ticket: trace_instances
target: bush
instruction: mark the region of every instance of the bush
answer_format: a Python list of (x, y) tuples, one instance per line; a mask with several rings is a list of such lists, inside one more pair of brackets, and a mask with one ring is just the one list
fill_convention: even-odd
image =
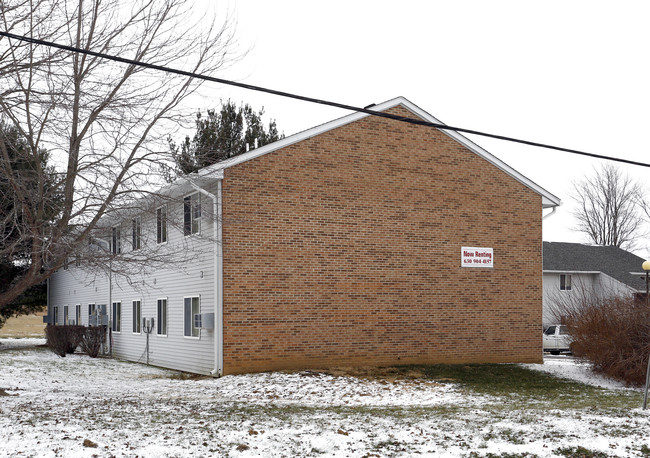
[(630, 385), (644, 385), (650, 353), (650, 309), (645, 302), (631, 297), (601, 297), (585, 294), (577, 294), (571, 300), (556, 304), (555, 311), (556, 320), (566, 325), (573, 340), (572, 348), (574, 354), (585, 358), (592, 362), (594, 370)]
[(47, 345), (54, 353), (64, 358), (66, 354), (72, 354), (80, 344), (85, 327), (81, 326), (66, 326), (48, 325), (45, 330)]
[(89, 356), (94, 358), (98, 356), (102, 345), (105, 339), (106, 331), (105, 327), (101, 326), (92, 326), (84, 329), (80, 344), (83, 351)]

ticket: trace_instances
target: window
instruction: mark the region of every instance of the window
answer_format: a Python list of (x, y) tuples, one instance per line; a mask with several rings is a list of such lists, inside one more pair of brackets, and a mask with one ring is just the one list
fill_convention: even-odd
[(78, 304), (74, 307), (76, 308), (75, 313), (75, 324), (77, 325), (81, 325), (81, 306), (82, 305)]
[(551, 336), (555, 335), (556, 330), (556, 326), (549, 326), (544, 333), (546, 335)]
[(112, 230), (112, 236), (111, 241), (112, 253), (115, 254), (120, 254), (121, 252), (121, 233), (119, 225), (118, 227), (113, 227)]
[(159, 244), (167, 242), (167, 206), (162, 206), (157, 209), (157, 243)]
[(157, 304), (157, 335), (167, 335), (167, 299), (158, 299)]
[(101, 323), (97, 320), (96, 315), (96, 305), (93, 303), (89, 304), (88, 305), (88, 322), (89, 326), (99, 325)]
[(141, 329), (141, 301), (137, 300), (132, 302), (132, 307), (133, 321), (132, 328), (133, 326), (132, 332), (140, 335)]
[(121, 332), (121, 302), (113, 302), (112, 311), (112, 332)]
[(58, 306), (54, 306), (52, 310), (53, 318), (53, 323), (51, 323), (55, 325), (58, 324), (58, 311), (59, 307)]
[(69, 313), (69, 306), (64, 306), (64, 316), (63, 323), (64, 325), (68, 325)]
[(200, 195), (196, 193), (184, 198), (184, 236), (199, 233), (200, 231), (201, 205), (200, 200)]
[(141, 217), (137, 217), (132, 220), (132, 249), (137, 250), (141, 248)]
[(200, 301), (199, 297), (185, 297), (184, 300), (184, 336), (189, 337), (199, 337), (200, 330), (194, 326), (194, 315), (200, 313)]
[(564, 290), (569, 291), (572, 289), (571, 286), (571, 275), (564, 274), (560, 274), (560, 290)]
[(64, 261), (63, 270), (68, 270), (69, 266), (69, 259), (67, 256)]

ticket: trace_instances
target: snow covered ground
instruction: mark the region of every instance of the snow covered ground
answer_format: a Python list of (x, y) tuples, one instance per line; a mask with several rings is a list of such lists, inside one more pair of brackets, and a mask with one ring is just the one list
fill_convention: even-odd
[[(375, 379), (328, 375), (316, 372), (270, 373), (212, 378), (189, 378), (177, 372), (109, 359), (93, 359), (77, 354), (62, 358), (34, 345), (45, 343), (38, 339), (0, 339), (0, 456), (79, 457), (106, 456), (172, 457), (195, 456), (437, 456), (565, 456), (580, 447), (612, 456), (647, 456), (650, 451), (650, 414), (637, 408), (594, 407), (585, 409), (555, 409), (548, 406), (532, 407), (530, 403), (518, 407), (519, 398), (479, 395), (454, 384), (414, 379)], [(585, 365), (568, 358), (549, 358), (545, 364), (525, 366), (603, 387), (603, 397), (627, 392), (640, 399), (639, 393), (594, 376)]]

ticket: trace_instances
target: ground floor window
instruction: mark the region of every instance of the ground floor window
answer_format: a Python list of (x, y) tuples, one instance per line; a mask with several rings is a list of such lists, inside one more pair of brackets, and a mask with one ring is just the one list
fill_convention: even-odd
[(132, 332), (135, 333), (140, 334), (141, 330), (141, 301), (137, 300), (132, 302), (132, 313), (133, 317)]
[(64, 314), (63, 323), (64, 325), (68, 325), (69, 315), (69, 306), (65, 305), (67, 306), (64, 306)]
[(81, 325), (82, 321), (81, 320), (81, 305), (79, 304), (74, 307), (76, 307), (75, 314), (75, 324), (77, 325)]
[(55, 306), (52, 308), (53, 322), (52, 324), (58, 324), (58, 315), (59, 307), (57, 306)]
[(112, 307), (112, 332), (121, 332), (121, 302), (113, 302)]
[(158, 299), (157, 304), (157, 335), (167, 335), (167, 299)]
[(189, 337), (199, 337), (200, 333), (199, 328), (195, 327), (194, 319), (194, 315), (200, 313), (200, 297), (185, 297), (184, 300), (184, 336)]

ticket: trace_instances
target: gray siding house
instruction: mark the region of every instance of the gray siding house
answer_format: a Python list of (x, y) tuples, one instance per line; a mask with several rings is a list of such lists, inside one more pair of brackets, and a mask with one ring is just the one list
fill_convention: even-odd
[(567, 297), (585, 293), (601, 296), (645, 295), (646, 286), (641, 267), (644, 259), (634, 254), (613, 246), (594, 246), (575, 243), (553, 242), (543, 242), (543, 323), (544, 327), (555, 324), (552, 311), (554, 303)]

